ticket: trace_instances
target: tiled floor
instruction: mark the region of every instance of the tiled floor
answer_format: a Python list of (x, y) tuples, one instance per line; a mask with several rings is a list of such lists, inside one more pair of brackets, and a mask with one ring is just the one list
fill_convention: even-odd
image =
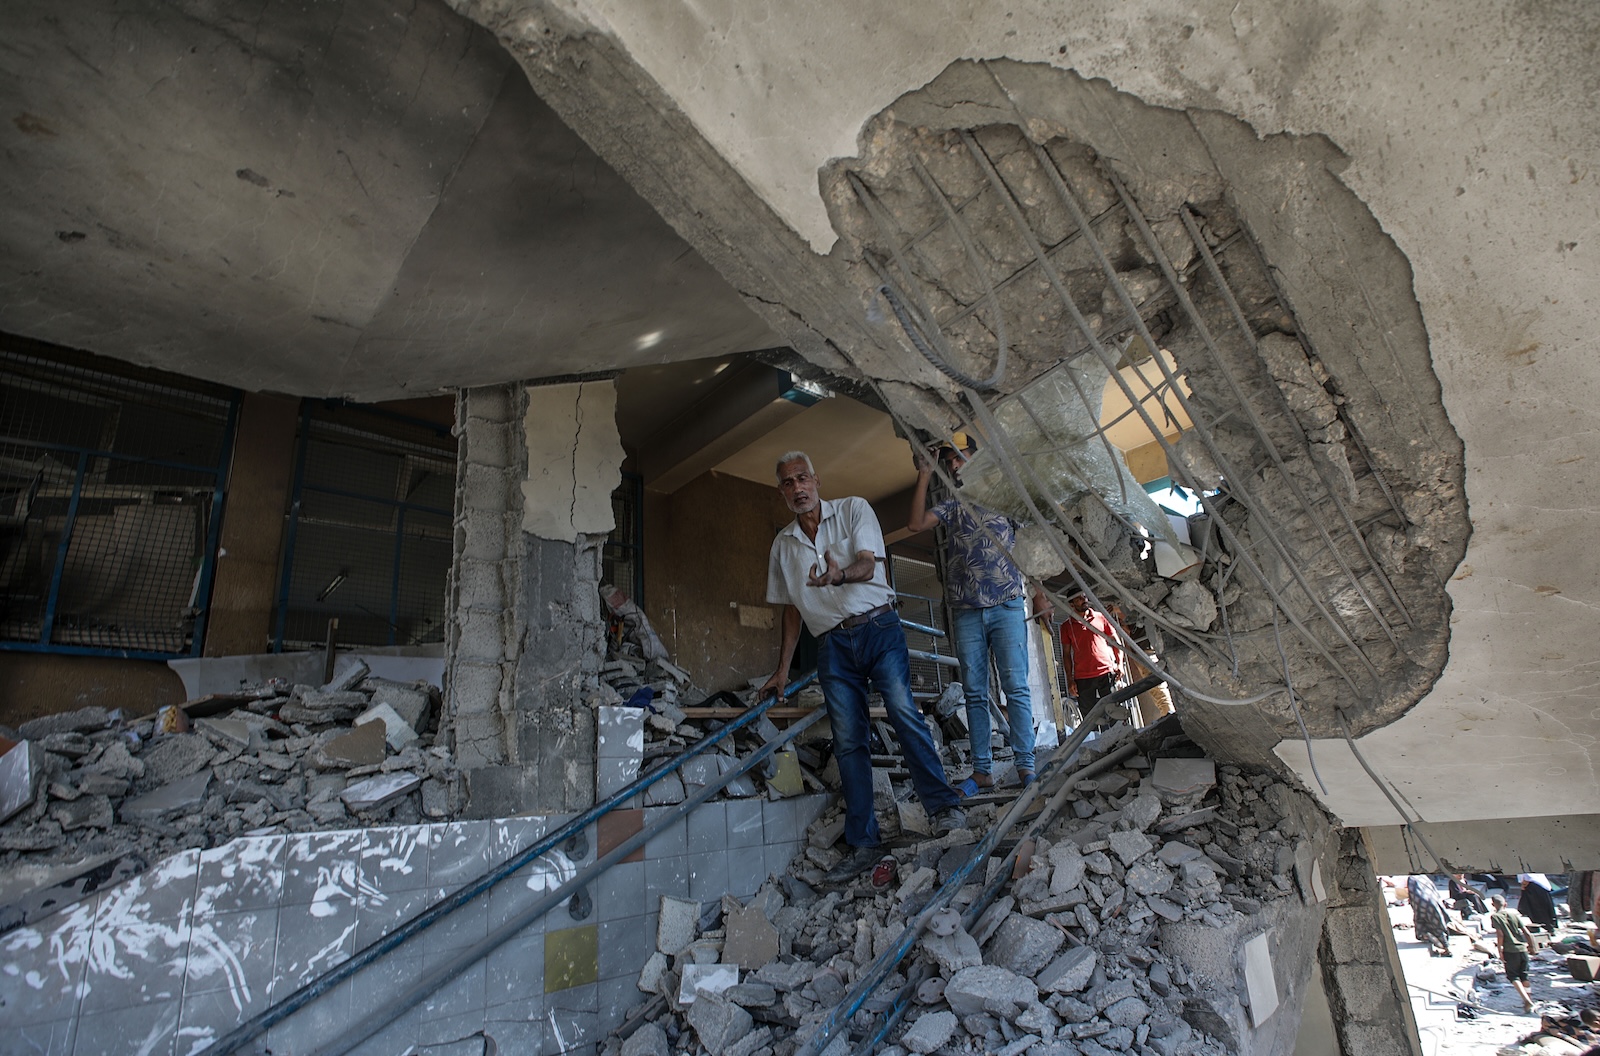
[[(213, 850), (186, 852), (38, 923), (0, 936), (0, 1020), (6, 1027), (4, 1051), (74, 1056), (104, 1053), (179, 1056), (200, 1052), (228, 1031), (534, 842), (563, 818), (526, 818), (240, 839)], [(587, 1052), (643, 998), (634, 983), (653, 946), (659, 898), (663, 893), (704, 899), (751, 894), (799, 851), (803, 831), (825, 804), (820, 796), (781, 801), (739, 800), (708, 804), (649, 840), (644, 861), (620, 864), (590, 884), (588, 913), (576, 920), (565, 901), (527, 927), (512, 932), (508, 926), (594, 858), (598, 834), (590, 827), (585, 857), (575, 862), (555, 849), (271, 1029), (268, 1042), (278, 1056), (321, 1046), (491, 933), (508, 940), (356, 1049), (365, 1056), (398, 1055), (487, 1029), (505, 1053)], [(645, 827), (671, 808), (647, 808)], [(562, 971), (546, 976), (552, 955)]]

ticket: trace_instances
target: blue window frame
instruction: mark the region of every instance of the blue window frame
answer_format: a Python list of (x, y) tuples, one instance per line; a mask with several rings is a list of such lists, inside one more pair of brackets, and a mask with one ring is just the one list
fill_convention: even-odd
[(0, 649), (155, 659), (201, 654), (240, 396), (237, 391), (129, 368), (122, 374), (89, 357), (9, 338), (0, 350)]
[(318, 647), (326, 640), (329, 619), (338, 619), (337, 640), (346, 645), (384, 646), (430, 644), (444, 641), (447, 581), (452, 557), (457, 443), (448, 427), (375, 408), (333, 401), (303, 400), (291, 506), (287, 517), (272, 649), (277, 652)]

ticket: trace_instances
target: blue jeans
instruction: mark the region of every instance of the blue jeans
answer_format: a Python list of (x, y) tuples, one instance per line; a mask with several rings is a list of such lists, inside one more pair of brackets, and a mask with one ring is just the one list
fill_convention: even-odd
[(992, 652), (1002, 689), (1007, 699), (1007, 718), (1016, 767), (1020, 771), (1035, 771), (1035, 738), (1028, 673), (1026, 599), (1018, 598), (998, 605), (980, 608), (951, 608), (957, 658), (960, 662), (975, 772), (989, 773), (992, 767), (991, 748), (992, 727), (989, 702), (989, 657)]
[(846, 810), (845, 841), (853, 847), (873, 847), (881, 841), (874, 806), (868, 701), (868, 684), (882, 696), (920, 802), (929, 815), (959, 803), (959, 796), (949, 785), (926, 722), (912, 699), (909, 681), (909, 661), (904, 634), (898, 615), (892, 611), (877, 616), (860, 626), (827, 632), (819, 642), (818, 675), (828, 710)]

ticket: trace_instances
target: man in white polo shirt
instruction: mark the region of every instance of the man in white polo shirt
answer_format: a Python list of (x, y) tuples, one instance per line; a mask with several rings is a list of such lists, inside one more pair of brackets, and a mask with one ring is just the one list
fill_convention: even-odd
[(777, 484), (796, 520), (776, 536), (769, 557), (768, 602), (783, 605), (779, 666), (757, 696), (784, 691), (802, 620), (819, 641), (818, 678), (828, 710), (846, 809), (845, 841), (853, 850), (826, 878), (841, 884), (877, 861), (880, 836), (874, 809), (867, 698), (869, 687), (881, 694), (918, 796), (938, 832), (949, 832), (967, 825), (956, 791), (950, 787), (928, 728), (910, 693), (908, 650), (884, 569), (885, 547), (878, 519), (865, 499), (820, 500), (816, 475), (807, 455), (798, 451), (783, 454), (777, 465)]

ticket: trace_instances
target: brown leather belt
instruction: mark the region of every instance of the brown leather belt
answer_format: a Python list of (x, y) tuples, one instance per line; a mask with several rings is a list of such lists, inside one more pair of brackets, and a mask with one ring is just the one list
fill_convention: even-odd
[(860, 614), (851, 616), (846, 618), (833, 628), (828, 633), (834, 630), (849, 629), (862, 625), (875, 617), (894, 610), (898, 607), (898, 601), (891, 601)]

